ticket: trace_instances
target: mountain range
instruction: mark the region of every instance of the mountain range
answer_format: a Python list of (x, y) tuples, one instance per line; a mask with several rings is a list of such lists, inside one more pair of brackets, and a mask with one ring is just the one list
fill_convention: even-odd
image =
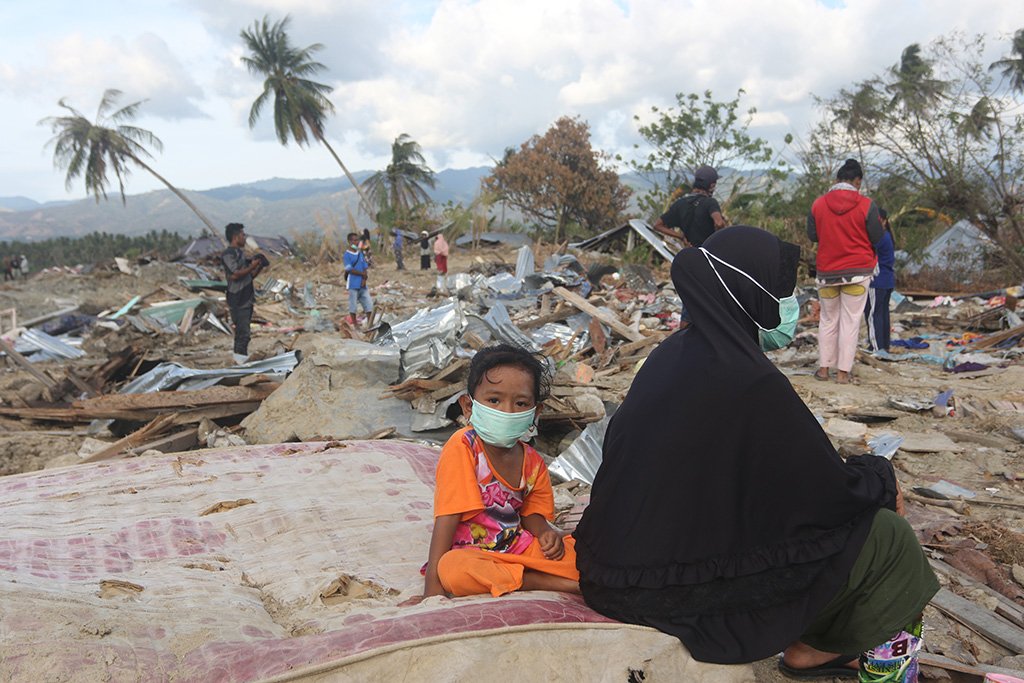
[[(185, 204), (167, 189), (127, 196), (124, 205), (115, 192), (107, 201), (91, 199), (40, 203), (25, 197), (0, 197), (0, 240), (39, 240), (62, 236), (75, 237), (94, 232), (135, 235), (164, 230), (185, 235), (199, 234), (205, 226)], [(346, 206), (355, 214), (359, 195), (344, 177), (313, 179), (294, 179), (276, 178), (198, 191), (182, 190), (216, 227), (232, 222), (243, 222), (251, 234), (289, 236), (309, 230), (348, 225)], [(478, 194), (481, 179), (492, 171), (488, 166), (437, 172), (437, 187), (429, 193), (439, 205), (449, 201), (468, 203)], [(353, 174), (360, 183), (372, 173), (366, 171)], [(357, 216), (361, 226), (366, 216)]]

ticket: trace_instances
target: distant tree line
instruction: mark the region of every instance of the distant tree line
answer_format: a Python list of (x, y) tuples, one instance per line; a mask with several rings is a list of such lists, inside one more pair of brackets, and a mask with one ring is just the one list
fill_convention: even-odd
[(53, 266), (73, 266), (83, 264), (93, 264), (110, 260), (118, 256), (132, 259), (144, 255), (165, 259), (173, 255), (187, 243), (189, 239), (174, 232), (153, 230), (143, 235), (135, 236), (95, 232), (77, 238), (61, 237), (38, 241), (25, 242), (16, 240), (0, 242), (0, 263), (9, 258), (25, 255), (28, 260), (31, 272)]

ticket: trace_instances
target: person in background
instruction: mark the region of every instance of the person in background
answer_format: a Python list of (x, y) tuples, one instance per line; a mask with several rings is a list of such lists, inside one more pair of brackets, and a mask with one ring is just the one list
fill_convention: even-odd
[(419, 248), (420, 258), (420, 264), (421, 270), (430, 270), (431, 248), (429, 234), (426, 230), (420, 232)]
[(250, 329), (255, 296), (253, 280), (268, 264), (266, 257), (258, 253), (252, 260), (245, 255), (244, 250), (247, 236), (241, 223), (229, 223), (225, 229), (225, 236), (229, 246), (220, 254), (227, 282), (227, 291), (226, 298), (234, 330), (233, 360), (238, 364), (248, 361), (248, 347), (250, 340)]
[(447, 281), (449, 246), (444, 237), (443, 233), (439, 233), (435, 239), (433, 249), (435, 257), (435, 262), (438, 273), (436, 289), (441, 293), (447, 293)]
[(14, 257), (5, 257), (3, 261), (4, 271), (4, 281), (10, 281), (15, 279), (14, 271)]
[(349, 247), (343, 255), (343, 261), (348, 293), (348, 321), (350, 325), (356, 326), (357, 305), (362, 305), (368, 325), (372, 321), (373, 305), (367, 286), (369, 264), (365, 254), (360, 247), (360, 234), (350, 232), (347, 236)]
[(819, 244), (816, 259), (817, 272), (816, 279), (820, 303), (819, 342), (819, 368), (814, 375), (817, 380), (828, 381), (830, 368), (837, 367), (836, 382), (843, 384), (850, 383), (858, 342), (861, 318), (867, 297), (867, 287), (877, 270), (878, 261), (874, 246), (882, 237), (883, 230), (877, 207), (872, 200), (859, 194), (864, 172), (856, 159), (847, 159), (837, 172), (837, 181), (826, 193), (815, 200), (807, 219), (807, 233), (810, 240)]
[(359, 239), (358, 247), (362, 251), (369, 265), (372, 266), (372, 242), (369, 230), (368, 229), (364, 229)]
[(878, 259), (878, 274), (872, 279), (868, 294), (865, 310), (865, 315), (868, 331), (868, 347), (870, 351), (888, 351), (890, 344), (890, 299), (895, 286), (895, 243), (886, 209), (879, 208), (878, 212), (883, 229), (882, 237), (875, 246)]
[(695, 170), (692, 192), (676, 200), (664, 214), (658, 218), (653, 227), (657, 231), (677, 239), (682, 237), (688, 246), (698, 247), (714, 232), (729, 225), (721, 212), (721, 208), (718, 202), (713, 196), (719, 177), (716, 170), (709, 166), (702, 166)]
[(400, 271), (405, 270), (403, 253), (404, 241), (403, 235), (400, 229), (393, 229), (392, 231), (393, 239), (392, 246), (396, 264), (396, 269)]

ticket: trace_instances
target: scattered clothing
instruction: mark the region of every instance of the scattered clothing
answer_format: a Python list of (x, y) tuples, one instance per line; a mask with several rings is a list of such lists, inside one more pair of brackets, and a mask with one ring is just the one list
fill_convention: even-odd
[(528, 569), (578, 581), (573, 539), (565, 538), (565, 553), (559, 561), (546, 559), (535, 537), (520, 526), (522, 517), (538, 513), (550, 521), (554, 519), (554, 497), (547, 468), (538, 452), (528, 444), (522, 443), (524, 453), (522, 475), (520, 482), (507, 482), (492, 469), (481, 440), (472, 426), (454, 433), (443, 448), (437, 465), (434, 516), (458, 514), (462, 517), (455, 534), (452, 549), (443, 555), (438, 565), (438, 576), (446, 591), (457, 596), (490, 593), (496, 597), (521, 588), (524, 571)]
[(953, 367), (951, 371), (954, 373), (975, 372), (987, 369), (990, 366), (975, 362), (964, 362)]
[(920, 337), (913, 337), (909, 339), (898, 339), (890, 341), (892, 346), (893, 346), (911, 349), (917, 349), (917, 350), (930, 348), (929, 343)]

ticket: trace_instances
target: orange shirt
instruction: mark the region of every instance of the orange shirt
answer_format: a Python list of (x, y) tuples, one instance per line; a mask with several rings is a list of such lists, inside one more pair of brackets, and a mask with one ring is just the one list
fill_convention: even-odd
[(547, 466), (535, 449), (523, 442), (524, 457), (521, 479), (517, 482), (507, 482), (492, 469), (480, 439), (470, 426), (455, 433), (444, 446), (437, 466), (434, 517), (458, 513), (461, 519), (455, 534), (453, 548), (471, 546), (498, 552), (522, 553), (534, 537), (521, 527), (521, 518), (531, 514), (540, 514), (550, 521), (554, 519), (554, 497)]

